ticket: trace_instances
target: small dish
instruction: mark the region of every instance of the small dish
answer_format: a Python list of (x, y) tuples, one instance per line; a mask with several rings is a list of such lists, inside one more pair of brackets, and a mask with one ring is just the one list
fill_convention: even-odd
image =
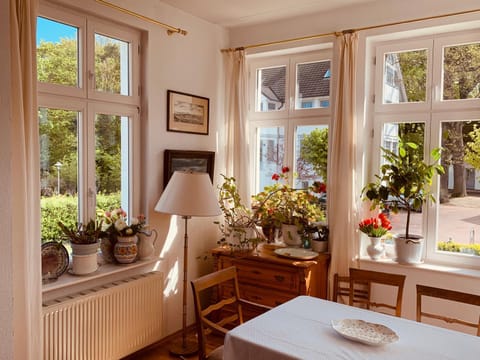
[(67, 249), (59, 242), (51, 241), (42, 244), (41, 248), (42, 264), (42, 279), (49, 280), (55, 279), (62, 275), (67, 269), (69, 264), (69, 257)]
[(316, 258), (319, 254), (317, 252), (301, 248), (290, 248), (286, 247), (288, 248), (281, 248), (274, 250), (275, 254), (284, 257), (303, 260), (308, 260)]
[(372, 346), (380, 346), (392, 343), (398, 341), (399, 337), (393, 330), (383, 325), (356, 319), (344, 319), (336, 321), (332, 320), (332, 326), (339, 334), (348, 339)]

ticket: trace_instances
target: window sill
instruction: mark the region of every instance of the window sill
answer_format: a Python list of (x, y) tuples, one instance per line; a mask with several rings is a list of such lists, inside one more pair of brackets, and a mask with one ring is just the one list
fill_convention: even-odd
[(70, 293), (80, 291), (90, 287), (118, 280), (135, 274), (151, 271), (158, 269), (161, 258), (152, 258), (154, 259), (140, 260), (130, 264), (121, 265), (105, 263), (106, 264), (100, 264), (98, 270), (91, 274), (81, 276), (68, 274), (68, 271), (63, 274), (55, 281), (48, 283), (42, 284), (42, 293), (44, 302), (52, 299), (60, 295), (64, 295)]
[(442, 265), (433, 263), (425, 262), (417, 264), (400, 264), (396, 262), (391, 259), (385, 259), (373, 260), (368, 257), (360, 257), (360, 262), (367, 263), (373, 263), (378, 264), (398, 267), (402, 268), (415, 269), (422, 271), (429, 271), (466, 277), (471, 278), (480, 279), (480, 270), (478, 269), (467, 268), (457, 267), (449, 265)]

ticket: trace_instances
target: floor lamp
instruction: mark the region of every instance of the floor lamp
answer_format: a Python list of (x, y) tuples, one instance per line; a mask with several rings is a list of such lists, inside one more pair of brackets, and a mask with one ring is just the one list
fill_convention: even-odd
[(188, 259), (188, 233), (187, 229), (188, 221), (191, 217), (207, 217), (221, 215), (221, 210), (218, 203), (218, 199), (213, 188), (209, 175), (204, 173), (175, 171), (155, 207), (155, 211), (180, 216), (184, 219), (184, 251), (183, 284), (182, 335), (182, 341), (178, 344), (174, 344), (170, 350), (173, 355), (191, 355), (198, 351), (198, 343), (187, 340), (187, 326), (186, 322), (187, 312), (187, 281)]

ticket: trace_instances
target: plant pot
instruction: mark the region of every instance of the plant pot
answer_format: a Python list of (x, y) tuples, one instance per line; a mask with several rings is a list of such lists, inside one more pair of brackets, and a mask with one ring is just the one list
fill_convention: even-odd
[(79, 244), (71, 243), (72, 253), (72, 254), (77, 255), (86, 255), (95, 254), (98, 250), (99, 246), (99, 242), (95, 242), (97, 243), (87, 244)]
[(382, 243), (382, 238), (380, 237), (369, 237), (370, 243), (367, 247), (366, 250), (368, 254), (372, 260), (377, 260), (383, 256), (385, 252), (385, 249)]
[(328, 241), (324, 240), (312, 240), (311, 243), (312, 250), (317, 252), (320, 253), (327, 252), (328, 250)]
[(71, 243), (72, 253), (72, 273), (75, 275), (84, 275), (89, 274), (95, 272), (98, 268), (97, 257), (97, 253), (99, 246), (99, 242), (91, 244), (77, 244)]
[(296, 247), (300, 247), (302, 244), (302, 240), (301, 236), (298, 232), (298, 229), (296, 225), (284, 224), (282, 224), (282, 237), (283, 241), (286, 245)]
[(409, 235), (408, 240), (403, 233), (394, 237), (395, 243), (395, 247), (397, 256), (396, 261), (401, 264), (418, 264), (422, 262), (422, 257), (424, 244), (424, 240), (422, 236), (414, 235)]

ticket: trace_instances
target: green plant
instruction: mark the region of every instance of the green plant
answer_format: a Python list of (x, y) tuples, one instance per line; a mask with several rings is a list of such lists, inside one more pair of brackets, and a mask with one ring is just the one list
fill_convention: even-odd
[(101, 236), (102, 232), (102, 228), (103, 220), (98, 221), (91, 219), (85, 224), (77, 223), (72, 227), (67, 226), (60, 221), (58, 221), (58, 225), (61, 229), (66, 237), (74, 244), (92, 244), (97, 242)]
[(389, 207), (394, 213), (398, 212), (398, 207), (403, 207), (407, 211), (405, 234), (405, 238), (409, 239), (410, 214), (412, 210), (420, 210), (423, 204), (429, 199), (435, 202), (435, 198), (430, 190), (434, 174), (444, 174), (444, 168), (438, 164), (440, 157), (440, 148), (433, 149), (431, 155), (434, 163), (428, 164), (423, 161), (423, 155), (418, 149), (418, 145), (411, 142), (404, 142), (400, 138), (398, 150), (398, 154), (384, 148), (382, 148), (386, 162), (381, 168), (381, 175), (375, 175), (377, 180), (366, 185), (362, 191), (363, 198), (372, 201), (372, 209), (378, 206), (382, 208)]

